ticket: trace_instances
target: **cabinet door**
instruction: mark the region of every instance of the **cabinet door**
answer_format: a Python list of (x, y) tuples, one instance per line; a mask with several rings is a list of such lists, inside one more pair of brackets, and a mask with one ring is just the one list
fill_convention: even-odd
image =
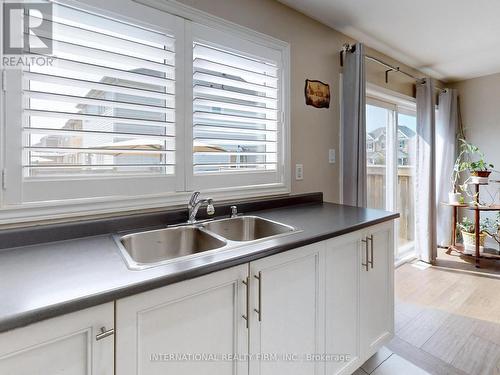
[(0, 334), (0, 374), (7, 375), (114, 375), (114, 340), (112, 335), (97, 340), (96, 337), (103, 326), (106, 331), (113, 329), (114, 319), (114, 309), (113, 302), (77, 312), (50, 319)]
[(325, 275), (326, 281), (325, 286), (326, 330), (326, 346), (325, 351), (329, 356), (326, 362), (326, 375), (351, 374), (360, 364), (359, 315), (359, 281), (361, 260), (359, 251), (361, 242), (362, 232), (356, 232), (326, 242), (325, 262), (326, 266)]
[(117, 365), (117, 375), (163, 375), (167, 374), (184, 375), (202, 374), (207, 375), (242, 375), (248, 372), (247, 360), (237, 361), (234, 354), (246, 355), (248, 351), (248, 334), (246, 322), (241, 316), (246, 314), (246, 288), (242, 281), (248, 277), (248, 265), (243, 265), (193, 279), (181, 282), (126, 298), (117, 301), (116, 311), (117, 341), (116, 351)]
[(250, 374), (269, 375), (309, 375), (322, 373), (323, 363), (314, 361), (306, 356), (324, 352), (324, 274), (323, 270), (324, 242), (274, 255), (251, 263), (250, 270), (252, 297), (250, 327)]
[[(368, 241), (368, 258), (370, 262), (368, 269), (361, 265), (361, 293), (360, 297), (361, 309), (361, 341), (365, 358), (369, 357), (392, 338), (394, 330), (394, 251), (393, 222), (389, 222), (371, 228), (366, 234)], [(361, 249), (363, 263), (366, 262), (365, 242)]]

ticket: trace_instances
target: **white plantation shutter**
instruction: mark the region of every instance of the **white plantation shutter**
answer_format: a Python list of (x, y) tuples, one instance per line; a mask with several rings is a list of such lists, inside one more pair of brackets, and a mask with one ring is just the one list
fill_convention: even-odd
[(194, 188), (205, 186), (209, 187), (243, 185), (279, 182), (282, 169), (282, 130), (281, 107), (282, 96), (281, 63), (275, 55), (271, 58), (259, 56), (255, 51), (266, 53), (266, 48), (258, 46), (249, 53), (245, 47), (248, 42), (230, 41), (226, 45), (209, 41), (212, 34), (206, 33), (203, 39), (194, 39), (193, 46), (193, 155), (192, 159)]
[[(287, 131), (289, 52), (287, 44), (229, 24), (205, 21), (201, 15), (196, 22), (129, 0), (53, 0), (53, 14), (29, 13), (30, 24), (39, 24), (44, 19), (35, 36), (31, 32), (28, 39), (38, 38), (53, 45), (52, 63), (6, 70), (3, 95), (5, 104), (4, 126), (0, 126), (1, 142), (5, 149), (1, 174), (3, 178), (0, 194), (0, 223), (6, 215), (4, 209), (20, 212), (19, 217), (47, 214), (105, 211), (153, 207), (184, 202), (190, 190), (210, 190), (215, 198), (289, 192), (287, 159), (288, 135)], [(26, 56), (37, 55), (28, 43), (25, 47)]]
[(175, 40), (173, 36), (150, 30), (62, 5), (54, 4), (53, 16), (44, 26), (52, 25), (52, 34), (47, 27), (38, 33), (42, 40), (51, 38), (53, 45), (53, 54), (56, 59), (53, 66), (32, 66), (24, 73), (24, 177), (45, 178), (70, 176), (91, 177), (96, 175), (153, 174), (173, 174), (175, 165)]

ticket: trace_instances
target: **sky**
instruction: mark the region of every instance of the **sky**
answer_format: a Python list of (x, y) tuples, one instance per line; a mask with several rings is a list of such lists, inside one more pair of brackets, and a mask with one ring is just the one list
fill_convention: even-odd
[[(389, 110), (371, 105), (366, 105), (366, 121), (367, 131), (370, 132), (382, 126), (385, 126), (387, 122), (387, 117)], [(415, 132), (416, 130), (416, 121), (415, 117), (403, 114), (398, 114), (398, 125), (402, 126), (406, 126)]]

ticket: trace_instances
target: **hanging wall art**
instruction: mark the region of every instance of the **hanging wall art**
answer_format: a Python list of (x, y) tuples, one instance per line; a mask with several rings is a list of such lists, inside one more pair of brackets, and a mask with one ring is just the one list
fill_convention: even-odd
[(318, 108), (329, 108), (330, 102), (330, 90), (329, 85), (317, 80), (312, 80), (306, 79), (305, 84), (305, 94), (306, 104)]

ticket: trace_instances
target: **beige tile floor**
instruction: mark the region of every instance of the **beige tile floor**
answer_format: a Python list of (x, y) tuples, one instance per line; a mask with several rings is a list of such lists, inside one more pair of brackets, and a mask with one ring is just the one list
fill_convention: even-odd
[[(395, 275), (395, 330), (396, 336), (388, 345), (386, 350), (394, 352), (372, 372), (364, 371), (378, 375), (392, 374), (393, 369), (403, 364), (400, 358), (412, 363), (426, 373), (441, 375), (500, 375), (500, 280), (496, 274), (497, 268), (496, 264), (489, 275), (486, 267), (481, 270), (481, 274), (461, 269), (452, 269), (445, 267), (430, 267), (416, 263), (404, 265), (398, 268)], [(373, 364), (366, 369), (373, 370)], [(417, 371), (413, 368), (406, 371)], [(400, 374), (410, 373), (405, 371)]]
[(394, 353), (385, 347), (383, 348), (358, 369), (353, 375), (420, 375), (428, 375), (430, 374), (398, 355)]

